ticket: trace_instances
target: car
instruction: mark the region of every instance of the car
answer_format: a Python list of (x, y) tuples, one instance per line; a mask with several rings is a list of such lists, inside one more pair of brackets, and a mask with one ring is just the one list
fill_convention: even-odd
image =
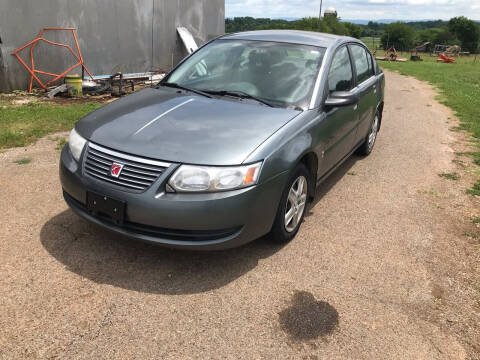
[(64, 198), (72, 210), (87, 220), (119, 234), (140, 240), (175, 248), (213, 250), (236, 247), (267, 235), (275, 243), (286, 243), (295, 237), (303, 221), (308, 203), (315, 196), (315, 188), (354, 152), (366, 156), (372, 152), (382, 120), (385, 83), (384, 75), (366, 46), (358, 39), (321, 33), (283, 30), (267, 30), (227, 34), (208, 43), (186, 58), (157, 84), (102, 107), (77, 122), (61, 155), (60, 177)]

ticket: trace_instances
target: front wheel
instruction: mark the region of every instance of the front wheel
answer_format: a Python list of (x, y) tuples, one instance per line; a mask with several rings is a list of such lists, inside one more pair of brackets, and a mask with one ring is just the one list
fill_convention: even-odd
[(359, 148), (356, 152), (360, 155), (368, 156), (372, 151), (377, 137), (380, 121), (379, 113), (377, 112), (374, 119), (373, 120), (368, 134), (364, 142)]
[(304, 217), (308, 197), (310, 181), (310, 175), (305, 165), (300, 163), (295, 169), (294, 173), (283, 192), (275, 220), (271, 232), (271, 240), (277, 243), (286, 243), (293, 239), (299, 229)]

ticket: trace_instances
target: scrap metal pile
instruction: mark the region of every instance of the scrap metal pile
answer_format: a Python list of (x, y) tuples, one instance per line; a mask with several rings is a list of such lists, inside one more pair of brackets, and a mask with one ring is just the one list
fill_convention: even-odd
[[(135, 89), (136, 85), (152, 84), (162, 79), (165, 73), (161, 71), (153, 71), (141, 73), (132, 73), (124, 74), (120, 72), (113, 74), (93, 76), (87, 68), (82, 54), (80, 48), (75, 28), (47, 27), (41, 29), (36, 38), (12, 52), (12, 53), (27, 70), (30, 74), (29, 93), (32, 93), (33, 86), (34, 82), (43, 89), (48, 92), (50, 99), (59, 94), (66, 93), (76, 96), (80, 96), (84, 94), (97, 95), (110, 94), (113, 96), (122, 96)], [(76, 63), (58, 74), (41, 70), (36, 67), (35, 56), (34, 50), (39, 42), (58, 47), (66, 48), (72, 55), (76, 61)], [(64, 43), (56, 42), (46, 39), (43, 34), (48, 31), (67, 31), (71, 33), (75, 46), (75, 50), (69, 45)], [(79, 83), (81, 78), (81, 85), (75, 92), (71, 91), (70, 85), (68, 79), (61, 86), (52, 86), (59, 80), (63, 79), (72, 71), (80, 67), (82, 75), (78, 75)], [(21, 57), (21, 52), (28, 49), (30, 57), (29, 61), (30, 65)], [(40, 75), (52, 77), (52, 79), (47, 82), (40, 80)], [(85, 80), (85, 71), (88, 75), (91, 80)], [(68, 76), (73, 79), (76, 76)]]

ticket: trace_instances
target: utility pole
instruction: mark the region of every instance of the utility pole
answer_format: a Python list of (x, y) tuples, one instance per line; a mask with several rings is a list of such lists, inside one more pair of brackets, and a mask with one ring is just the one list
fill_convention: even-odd
[(320, 0), (320, 4), (319, 17), (319, 31), (320, 29), (321, 20), (322, 12), (322, 8), (323, 0)]

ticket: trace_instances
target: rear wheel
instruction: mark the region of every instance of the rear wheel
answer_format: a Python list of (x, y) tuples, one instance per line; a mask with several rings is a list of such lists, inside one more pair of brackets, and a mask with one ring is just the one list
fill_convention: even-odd
[(305, 165), (300, 163), (296, 168), (282, 195), (282, 196), (274, 223), (271, 232), (271, 240), (278, 243), (287, 243), (296, 235), (304, 218), (309, 191), (310, 179), (310, 175)]
[(364, 142), (359, 148), (356, 152), (360, 155), (368, 156), (372, 151), (377, 137), (380, 121), (380, 116), (378, 112), (377, 112), (374, 119), (373, 120), (368, 134)]

